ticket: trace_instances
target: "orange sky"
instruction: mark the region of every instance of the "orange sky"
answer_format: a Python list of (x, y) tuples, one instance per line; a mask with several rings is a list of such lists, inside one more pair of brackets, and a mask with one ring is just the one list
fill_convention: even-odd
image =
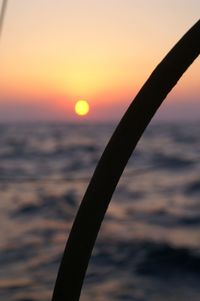
[[(55, 120), (78, 121), (80, 117), (75, 116), (73, 107), (77, 99), (87, 99), (91, 105), (90, 114), (84, 119), (89, 120), (107, 120), (118, 119), (122, 114), (139, 89), (158, 63), (180, 37), (198, 20), (200, 8), (200, 2), (196, 0), (185, 1), (181, 0), (151, 0), (147, 1), (143, 0), (104, 0), (100, 1), (92, 0), (76, 0), (72, 1), (58, 0), (37, 0), (31, 1), (21, 0), (19, 1), (10, 1), (6, 15), (3, 33), (0, 43), (0, 121), (13, 120)], [(188, 111), (188, 104), (190, 102), (191, 116), (200, 117), (199, 85), (200, 71), (200, 63), (198, 59), (186, 73), (170, 96), (162, 110), (163, 118), (167, 116), (167, 110), (173, 107), (187, 108), (186, 115)], [(196, 112), (199, 104), (199, 113)]]

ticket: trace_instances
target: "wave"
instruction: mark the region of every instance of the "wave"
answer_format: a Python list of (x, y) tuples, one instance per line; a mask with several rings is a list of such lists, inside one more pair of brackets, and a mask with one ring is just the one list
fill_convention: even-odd
[(162, 153), (157, 153), (154, 153), (152, 157), (152, 163), (153, 161), (157, 169), (162, 169), (171, 170), (179, 172), (180, 169), (185, 169), (194, 165), (194, 163), (192, 160), (181, 157), (169, 155)]
[(137, 273), (144, 275), (149, 275), (159, 277), (165, 277), (167, 276), (174, 277), (178, 274), (182, 275), (187, 274), (196, 274), (200, 275), (200, 255), (196, 254), (190, 250), (185, 248), (175, 248), (171, 246), (164, 244), (160, 244), (156, 245), (151, 245), (147, 252), (145, 257), (142, 262), (139, 263), (137, 267)]
[(188, 184), (187, 185), (184, 190), (184, 192), (188, 195), (194, 195), (198, 194), (199, 196), (200, 192), (200, 182), (199, 180), (195, 180), (193, 181)]
[(164, 243), (160, 243), (152, 241), (136, 241), (134, 242), (119, 242), (113, 243), (106, 242), (106, 244), (98, 244), (96, 252), (93, 259), (93, 264), (99, 266), (99, 268), (107, 266), (116, 266), (119, 270), (128, 269), (131, 273), (135, 273), (143, 276), (164, 277), (174, 277), (178, 274), (183, 276), (184, 274), (188, 276), (188, 274), (200, 276), (200, 255), (197, 250), (194, 250), (186, 248), (180, 248)]
[(75, 210), (77, 207), (77, 199), (73, 191), (71, 192), (69, 191), (68, 193), (62, 196), (58, 197), (52, 196), (45, 197), (43, 196), (38, 204), (33, 203), (27, 204), (22, 204), (18, 206), (18, 208), (13, 211), (11, 211), (11, 217), (14, 218), (24, 219), (28, 219), (39, 216), (42, 216), (46, 218), (59, 219), (71, 219), (74, 215)]

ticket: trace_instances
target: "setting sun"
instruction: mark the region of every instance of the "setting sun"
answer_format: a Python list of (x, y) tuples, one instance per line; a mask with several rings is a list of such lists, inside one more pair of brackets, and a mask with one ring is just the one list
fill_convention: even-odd
[(75, 110), (76, 114), (77, 114), (81, 116), (87, 115), (89, 111), (90, 107), (89, 109), (89, 103), (87, 101), (83, 100), (80, 100), (76, 102), (75, 106)]

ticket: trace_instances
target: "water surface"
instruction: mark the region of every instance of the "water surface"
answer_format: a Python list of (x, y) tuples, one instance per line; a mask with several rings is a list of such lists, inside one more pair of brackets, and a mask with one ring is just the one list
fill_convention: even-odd
[[(190, 298), (195, 301), (200, 299), (199, 279), (200, 271), (200, 184), (199, 176), (200, 156), (199, 122), (179, 123), (174, 124), (166, 123), (155, 123), (149, 127), (130, 160), (112, 200), (104, 222), (90, 263), (81, 298), (82, 301), (117, 301), (152, 301), (184, 301)], [(0, 216), (0, 299), (7, 301), (45, 301), (50, 300), (63, 249), (77, 209), (99, 158), (115, 126), (113, 125), (27, 124), (13, 124), (0, 126), (0, 189), (1, 193)]]

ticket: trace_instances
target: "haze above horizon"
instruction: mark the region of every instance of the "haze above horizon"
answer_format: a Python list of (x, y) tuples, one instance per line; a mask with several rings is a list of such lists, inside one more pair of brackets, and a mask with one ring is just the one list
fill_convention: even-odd
[[(83, 117), (85, 121), (101, 121), (116, 120), (120, 118), (142, 85), (156, 66), (164, 56), (181, 37), (199, 18), (200, 2), (196, 0), (186, 1), (179, 0), (169, 1), (122, 0), (96, 1), (89, 0), (83, 1), (74, 0), (69, 3), (63, 0), (39, 0), (31, 1), (21, 0), (19, 1), (9, 1), (0, 46), (0, 121), (54, 120), (79, 122), (79, 118), (74, 111), (74, 104), (80, 99), (86, 99), (90, 104), (90, 113)], [(191, 119), (200, 117), (199, 85), (200, 71), (200, 63), (198, 59), (186, 73), (166, 101), (157, 115), (158, 119)]]

